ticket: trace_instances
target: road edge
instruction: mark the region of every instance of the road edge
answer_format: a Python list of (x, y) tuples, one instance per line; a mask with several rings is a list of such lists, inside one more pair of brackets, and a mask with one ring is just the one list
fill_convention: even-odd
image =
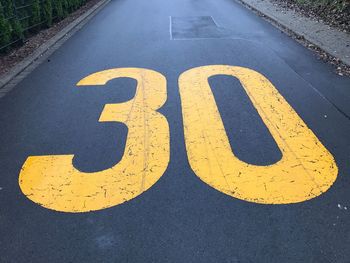
[(33, 53), (13, 67), (10, 72), (3, 75), (0, 81), (0, 98), (4, 96), (11, 90), (23, 79), (39, 65), (56, 50), (88, 22), (92, 18), (104, 7), (112, 0), (102, 0), (96, 4), (80, 16), (65, 27), (55, 35), (36, 49)]
[[(302, 16), (292, 10), (287, 10), (281, 7), (277, 6), (269, 0), (235, 0), (247, 8), (255, 12), (265, 18), (275, 26), (289, 34), (295, 35), (297, 40), (305, 40), (329, 55), (339, 60), (347, 66), (350, 66), (350, 35), (335, 29), (321, 22), (318, 22), (304, 16)], [(294, 16), (299, 18), (296, 21), (290, 18)], [(339, 39), (343, 39), (343, 43), (339, 44)], [(316, 33), (315, 27), (317, 27), (318, 31)], [(281, 9), (279, 11), (275, 10), (279, 8)], [(302, 27), (298, 27), (298, 25), (303, 25)], [(328, 39), (321, 39), (326, 38)]]

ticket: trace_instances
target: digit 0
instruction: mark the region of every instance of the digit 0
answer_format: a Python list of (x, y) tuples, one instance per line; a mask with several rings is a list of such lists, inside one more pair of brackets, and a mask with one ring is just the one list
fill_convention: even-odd
[[(246, 68), (220, 65), (193, 68), (185, 72), (180, 76), (179, 81), (186, 147), (190, 164), (193, 170), (200, 179), (217, 190), (233, 197), (252, 202), (267, 204), (284, 204), (300, 202), (316, 197), (328, 190), (336, 179), (338, 170), (333, 157), (273, 85), (262, 75), (255, 71)], [(268, 166), (257, 166), (239, 160), (232, 151), (224, 126), (207, 79), (216, 75), (226, 75), (236, 77), (240, 82), (277, 144), (282, 153), (282, 159), (276, 163)]]

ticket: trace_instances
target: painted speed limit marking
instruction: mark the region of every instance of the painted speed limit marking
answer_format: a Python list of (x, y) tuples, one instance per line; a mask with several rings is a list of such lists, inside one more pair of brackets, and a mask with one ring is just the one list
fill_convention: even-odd
[[(178, 80), (181, 98), (186, 148), (191, 168), (201, 180), (217, 190), (230, 196), (251, 202), (269, 204), (285, 204), (305, 201), (320, 195), (329, 189), (337, 177), (338, 169), (333, 157), (268, 79), (259, 73), (247, 68), (219, 65), (214, 65), (194, 68), (183, 73)], [(30, 156), (24, 163), (19, 176), (19, 184), (22, 191), (30, 200), (46, 208), (66, 212), (86, 212), (115, 206), (138, 196), (155, 184), (164, 173), (169, 163), (170, 149), (169, 127), (166, 118), (157, 111), (165, 102), (167, 97), (165, 76), (155, 71), (138, 68), (117, 68), (94, 73), (81, 80), (77, 86), (96, 85), (104, 85), (110, 80), (123, 77), (133, 78), (138, 82), (135, 98), (123, 103), (105, 105), (99, 121), (113, 121), (125, 123), (128, 128), (128, 135), (123, 157), (119, 163), (109, 169), (92, 173), (85, 173), (78, 170), (72, 165), (74, 154), (62, 155)], [(239, 80), (282, 153), (282, 159), (274, 164), (266, 166), (251, 165), (240, 160), (234, 155), (207, 79), (216, 75), (226, 75), (235, 77)]]

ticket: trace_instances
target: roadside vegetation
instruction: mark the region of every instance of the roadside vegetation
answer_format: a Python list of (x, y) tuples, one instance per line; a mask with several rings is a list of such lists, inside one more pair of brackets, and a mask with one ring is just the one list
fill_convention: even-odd
[(51, 27), (53, 23), (61, 20), (84, 4), (90, 0), (0, 0), (0, 52), (4, 53), (10, 50), (11, 47), (15, 46), (19, 46), (23, 44), (26, 38), (38, 32), (43, 29)]

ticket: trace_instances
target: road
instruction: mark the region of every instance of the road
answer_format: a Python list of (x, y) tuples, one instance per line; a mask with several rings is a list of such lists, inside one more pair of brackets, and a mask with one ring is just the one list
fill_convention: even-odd
[(336, 75), (333, 68), (321, 61), (310, 51), (234, 0), (147, 0), (113, 0), (0, 101), (0, 188), (0, 262), (269, 262), (350, 262), (350, 221), (350, 79)]

